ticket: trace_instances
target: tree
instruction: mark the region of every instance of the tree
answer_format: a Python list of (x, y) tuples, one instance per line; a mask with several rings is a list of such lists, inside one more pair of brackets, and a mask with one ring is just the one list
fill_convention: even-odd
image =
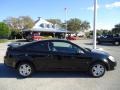
[(60, 19), (46, 19), (47, 21), (53, 23), (51, 24), (57, 25), (58, 28), (62, 28), (63, 26), (63, 25)]
[(17, 22), (19, 22), (17, 18), (13, 17), (10, 17), (5, 20), (2, 21), (7, 24), (9, 27), (9, 28), (14, 29), (18, 29), (19, 24), (18, 26), (19, 23)]
[(1, 22), (0, 23), (0, 38), (7, 38), (9, 36), (10, 32), (9, 28), (5, 23)]
[(102, 35), (103, 31), (102, 28), (101, 30), (97, 30), (97, 34), (98, 36)]
[(116, 24), (114, 28), (112, 29), (112, 33), (115, 34), (120, 34), (120, 24)]
[(80, 30), (81, 20), (77, 18), (72, 18), (74, 19), (69, 19), (71, 20), (67, 21), (67, 29), (71, 31), (76, 32)]
[(60, 25), (62, 23), (60, 19), (47, 19), (47, 21), (53, 23), (51, 24), (56, 24)]
[(97, 35), (104, 35), (111, 34), (111, 31), (104, 29), (99, 29), (101, 30), (97, 30)]
[(20, 25), (22, 29), (28, 29), (33, 27), (34, 23), (34, 21), (32, 20), (33, 19), (28, 16), (21, 16), (17, 19), (19, 19), (19, 25)]
[(21, 30), (24, 29), (32, 28), (34, 24), (34, 21), (28, 16), (21, 16), (17, 18), (13, 17), (10, 17), (3, 21), (12, 29), (16, 29), (14, 30), (19, 29)]
[(10, 39), (13, 39), (22, 37), (21, 30), (26, 29), (32, 28), (34, 24), (34, 21), (28, 16), (21, 16), (17, 18), (13, 17), (10, 17), (5, 20), (4, 19), (4, 23), (6, 23), (8, 25), (11, 32)]
[(90, 27), (90, 23), (86, 21), (83, 21), (80, 26), (80, 30), (88, 30)]

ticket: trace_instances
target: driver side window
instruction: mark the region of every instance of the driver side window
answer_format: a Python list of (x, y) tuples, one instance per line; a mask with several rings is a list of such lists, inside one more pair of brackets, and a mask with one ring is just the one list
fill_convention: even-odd
[(76, 46), (73, 46), (73, 48), (76, 52), (77, 53), (84, 53), (84, 51)]
[(78, 49), (78, 47), (73, 45), (70, 43), (65, 42), (61, 42), (53, 41), (55, 42), (51, 42), (50, 48), (51, 46), (51, 51), (55, 52), (68, 53), (75, 53), (73, 54), (78, 53), (83, 53), (82, 49), (81, 51), (79, 47)]

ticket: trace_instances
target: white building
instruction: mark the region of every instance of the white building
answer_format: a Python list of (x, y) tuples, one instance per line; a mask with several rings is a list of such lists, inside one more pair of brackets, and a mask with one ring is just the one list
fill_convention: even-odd
[(40, 16), (37, 21), (36, 20), (35, 24), (32, 29), (35, 30), (39, 30), (44, 29), (46, 31), (51, 30), (55, 30), (56, 28), (57, 27), (53, 24), (49, 22), (44, 19), (43, 20)]
[(53, 24), (44, 19), (40, 17), (39, 17), (37, 21), (36, 21), (34, 26), (30, 29), (23, 30), (23, 34), (24, 32), (25, 36), (29, 36), (27, 35), (38, 32), (40, 35), (43, 35), (43, 32), (45, 36), (45, 32), (47, 35), (49, 32), (50, 35), (53, 34), (51, 35), (55, 37), (57, 34), (57, 36), (61, 35), (65, 37), (65, 35), (68, 31), (64, 29), (59, 29), (56, 24)]
[(33, 31), (44, 32), (48, 32), (61, 33), (66, 33), (67, 31), (68, 30), (60, 29), (58, 28), (56, 24), (53, 24), (44, 19), (40, 17), (39, 17), (37, 21), (36, 21), (34, 26), (33, 27), (33, 28), (25, 30), (22, 31)]

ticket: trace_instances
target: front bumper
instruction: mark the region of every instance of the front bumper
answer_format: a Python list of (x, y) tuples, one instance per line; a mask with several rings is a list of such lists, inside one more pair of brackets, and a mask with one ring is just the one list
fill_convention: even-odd
[(110, 60), (108, 61), (109, 65), (109, 70), (114, 70), (117, 65), (117, 64), (116, 60), (115, 62), (113, 62)]

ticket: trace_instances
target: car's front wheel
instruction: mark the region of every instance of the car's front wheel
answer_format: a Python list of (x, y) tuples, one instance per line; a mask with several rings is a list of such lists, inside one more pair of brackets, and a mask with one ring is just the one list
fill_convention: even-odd
[(20, 76), (25, 77), (26, 77), (30, 76), (33, 72), (33, 70), (34, 70), (32, 65), (30, 63), (24, 62), (19, 64), (17, 69)]
[(92, 65), (90, 69), (90, 72), (94, 78), (95, 76), (96, 78), (101, 77), (105, 74), (106, 68), (104, 64), (100, 63), (96, 63)]

